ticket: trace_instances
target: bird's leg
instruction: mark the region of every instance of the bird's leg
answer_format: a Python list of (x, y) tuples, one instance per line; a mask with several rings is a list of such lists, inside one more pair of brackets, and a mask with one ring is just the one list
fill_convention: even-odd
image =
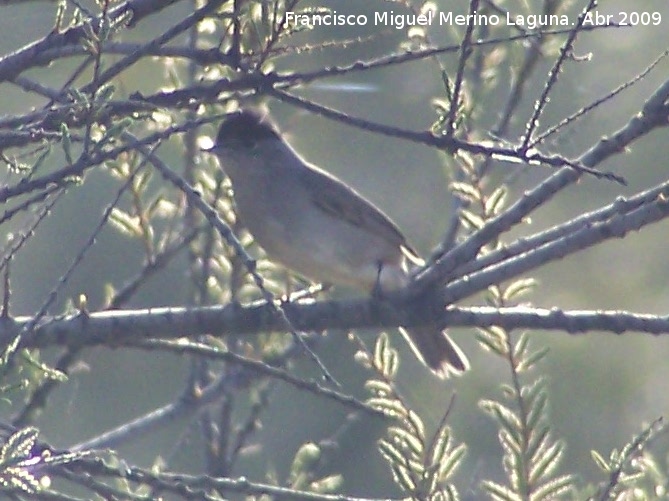
[(384, 295), (384, 292), (381, 285), (381, 275), (383, 268), (384, 263), (381, 261), (377, 261), (377, 271), (376, 278), (374, 286), (372, 290), (372, 298), (377, 299), (383, 299)]

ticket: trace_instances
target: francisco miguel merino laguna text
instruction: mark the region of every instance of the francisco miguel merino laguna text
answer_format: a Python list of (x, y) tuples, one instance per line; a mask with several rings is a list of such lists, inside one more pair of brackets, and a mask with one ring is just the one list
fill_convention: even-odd
[[(494, 26), (504, 23), (511, 26), (521, 26), (531, 29), (544, 26), (568, 26), (572, 25), (567, 15), (512, 15), (507, 12), (505, 18), (495, 14), (478, 14), (475, 10), (474, 14), (461, 15), (450, 12), (440, 12), (430, 11), (424, 14), (397, 14), (391, 11), (375, 12), (373, 18), (373, 26), (391, 26), (397, 29), (403, 29), (408, 26), (431, 26), (436, 20), (439, 25), (458, 26), (483, 26), (487, 25)], [(369, 16), (365, 14), (341, 14), (336, 11), (321, 14), (313, 13), (298, 13), (288, 10), (285, 15), (285, 24), (309, 27), (324, 26), (364, 26), (370, 24)], [(588, 13), (593, 15), (590, 24), (597, 19), (594, 14)], [(588, 19), (586, 19), (584, 24), (588, 24)]]

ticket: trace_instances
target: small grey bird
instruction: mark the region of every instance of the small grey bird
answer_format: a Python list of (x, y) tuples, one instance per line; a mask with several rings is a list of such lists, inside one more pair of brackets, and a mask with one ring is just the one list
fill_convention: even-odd
[[(271, 258), (309, 279), (331, 284), (349, 286), (372, 293), (395, 290), (404, 287), (410, 280), (408, 267), (422, 262), (393, 221), (373, 204), (337, 178), (307, 162), (285, 141), (279, 130), (267, 115), (254, 110), (245, 110), (231, 115), (220, 126), (215, 145), (207, 151), (216, 154), (232, 184), (234, 197), (240, 220)], [(467, 358), (445, 333), (434, 326), (402, 331), (416, 355), (440, 378), (468, 370)]]

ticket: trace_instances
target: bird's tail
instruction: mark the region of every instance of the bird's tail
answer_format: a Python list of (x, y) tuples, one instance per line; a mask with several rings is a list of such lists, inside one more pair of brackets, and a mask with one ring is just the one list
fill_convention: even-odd
[(423, 327), (416, 327), (409, 329), (400, 328), (400, 330), (416, 355), (431, 371), (441, 379), (446, 379), (450, 374), (458, 375), (469, 369), (469, 362), (467, 358), (460, 348), (455, 344), (447, 334), (445, 330), (440, 330), (433, 326), (427, 326)]

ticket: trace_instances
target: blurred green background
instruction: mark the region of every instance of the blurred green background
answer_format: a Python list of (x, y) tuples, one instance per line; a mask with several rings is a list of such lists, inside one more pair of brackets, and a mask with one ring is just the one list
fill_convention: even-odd
[[(583, 481), (603, 480), (589, 457), (591, 448), (604, 453), (627, 442), (643, 425), (667, 412), (669, 400), (667, 393), (669, 342), (666, 336), (600, 333), (575, 336), (559, 332), (533, 332), (533, 344), (552, 348), (541, 369), (547, 376), (554, 430), (568, 443), (564, 471), (581, 473)], [(271, 110), (294, 146), (310, 160), (347, 181), (383, 208), (425, 255), (437, 243), (451, 218), (445, 161), (436, 150), (352, 129), (280, 103), (267, 101)], [(39, 423), (44, 438), (58, 447), (67, 447), (173, 400), (181, 389), (189, 361), (182, 357), (97, 349), (85, 352), (85, 366), (53, 394)], [(666, 221), (620, 240), (609, 242), (532, 272), (540, 284), (531, 300), (536, 306), (569, 309), (616, 309), (665, 315), (669, 306)], [(466, 467), (460, 470), (460, 489), (466, 495), (482, 478), (502, 478), (496, 424), (478, 409), (478, 400), (501, 397), (500, 381), (509, 381), (508, 367), (478, 347), (473, 330), (459, 329), (453, 335), (471, 358), (473, 370), (462, 378), (444, 383), (433, 378), (407, 355), (402, 357), (400, 388), (432, 428), (436, 425), (454, 393), (458, 396), (449, 418), (457, 438), (470, 444)], [(660, 26), (599, 30), (580, 35), (575, 55), (593, 54), (591, 60), (567, 63), (540, 123), (542, 130), (636, 76), (667, 48), (669, 5), (666, 0), (626, 1), (602, 1), (600, 12), (660, 11), (664, 17)], [(103, 172), (91, 172), (82, 186), (72, 189), (16, 259), (12, 269), (12, 314), (29, 316), (38, 308), (95, 226), (118, 184)], [(332, 79), (335, 88), (304, 87), (301, 96), (369, 120), (414, 130), (428, 129), (435, 117), (430, 100), (444, 95), (435, 61), (426, 60)], [(668, 129), (646, 136), (599, 168), (625, 176), (628, 187), (587, 177), (555, 198), (507, 238), (535, 232), (665, 180), (669, 166)], [(300, 442), (321, 440), (338, 432), (344, 409), (279, 384), (271, 397), (271, 414), (257, 438), (263, 448), (251, 452), (236, 474), (263, 481), (263, 471), (274, 470), (282, 479)], [(108, 227), (81, 265), (53, 313), (69, 299), (86, 293), (92, 311), (101, 303), (106, 282), (119, 286), (141, 267), (142, 248)], [(565, 156), (576, 156), (626, 123), (669, 74), (669, 64), (665, 59), (648, 77), (570, 127), (551, 147)], [(345, 473), (347, 494), (381, 495), (394, 493), (387, 467), (371, 447), (382, 428), (363, 418), (344, 432), (330, 468)], [(174, 466), (198, 471), (197, 434), (184, 420), (118, 448), (127, 461), (146, 466), (160, 453)], [(51, 3), (27, 3), (0, 7), (0, 54), (7, 54), (46, 34), (54, 24)], [(374, 42), (357, 47), (290, 56), (277, 62), (278, 70), (304, 70), (376, 57), (394, 50), (406, 37), (403, 31), (389, 30)], [(182, 305), (188, 296), (187, 261), (184, 256), (147, 284), (132, 306)], [(347, 390), (362, 397), (365, 373), (352, 362), (353, 347), (341, 332), (332, 332), (317, 349), (326, 364)], [(498, 89), (488, 95), (474, 126), (482, 138), (495, 124), (507, 95), (515, 50), (500, 65)], [(121, 93), (159, 89), (164, 72), (158, 61), (136, 65), (119, 80)], [(124, 40), (145, 40), (158, 34), (189, 11), (190, 4), (182, 1), (124, 34)], [(512, 127), (511, 141), (521, 132), (555, 58), (549, 54), (533, 74)], [(549, 174), (548, 170), (496, 164), (494, 180), (507, 179), (514, 198)], [(5, 82), (0, 87), (0, 115), (23, 113), (44, 103)], [(76, 63), (67, 61), (27, 72), (29, 76), (57, 87)], [(394, 7), (384, 2), (332, 1), (323, 3), (340, 12), (367, 12)], [(371, 34), (373, 28), (307, 32), (298, 39), (306, 42)], [(432, 26), (427, 33), (434, 45), (455, 44), (462, 29)], [(181, 169), (180, 151), (163, 147), (163, 158), (176, 170)], [(467, 1), (438, 2), (439, 10), (464, 13)], [(171, 450), (174, 434), (182, 435), (195, 447)], [(451, 73), (457, 61), (454, 55), (441, 57)], [(296, 372), (315, 375), (311, 364), (303, 362)], [(364, 90), (345, 92), (343, 84), (361, 84)], [(576, 2), (570, 12), (574, 18), (584, 2)], [(409, 355), (398, 335), (394, 344)], [(4, 236), (20, 228), (0, 228)], [(512, 12), (519, 4), (503, 2)]]

